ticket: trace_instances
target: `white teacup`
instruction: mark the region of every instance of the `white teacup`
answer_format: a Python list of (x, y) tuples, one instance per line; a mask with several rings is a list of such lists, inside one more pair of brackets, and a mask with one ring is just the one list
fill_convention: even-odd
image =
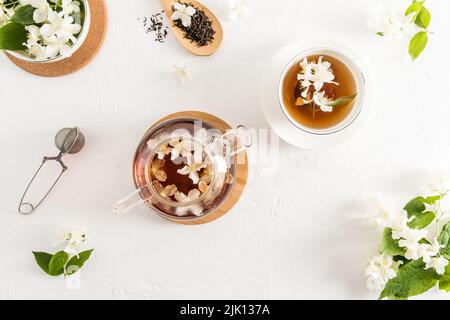
[[(317, 47), (303, 51), (293, 58), (284, 69), (280, 78), (278, 88), (278, 97), (280, 106), (287, 119), (296, 127), (308, 133), (316, 135), (329, 135), (343, 130), (351, 125), (357, 118), (361, 112), (366, 98), (366, 85), (364, 76), (362, 71), (353, 57), (357, 57), (347, 48), (339, 44), (333, 43), (331, 46)], [(356, 95), (354, 106), (347, 116), (340, 122), (328, 128), (319, 129), (308, 127), (293, 118), (287, 110), (283, 97), (283, 84), (287, 74), (294, 66), (302, 61), (306, 57), (312, 56), (313, 55), (320, 55), (331, 56), (345, 64), (352, 74), (356, 84), (357, 96)]]

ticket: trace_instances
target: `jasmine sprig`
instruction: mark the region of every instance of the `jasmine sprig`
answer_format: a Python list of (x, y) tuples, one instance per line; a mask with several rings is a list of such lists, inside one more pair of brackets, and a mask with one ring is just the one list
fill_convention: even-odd
[(421, 1), (414, 0), (412, 4), (408, 8), (405, 13), (405, 16), (409, 16), (412, 15), (412, 22), (418, 27), (422, 29), (414, 35), (409, 44), (409, 54), (413, 60), (417, 59), (427, 46), (428, 40), (428, 33), (430, 33), (428, 30), (431, 20), (431, 14), (429, 10), (424, 6), (425, 0)]
[(36, 262), (41, 269), (47, 274), (54, 277), (62, 275), (69, 276), (74, 274), (79, 271), (90, 257), (93, 251), (93, 249), (80, 252), (79, 250), (86, 240), (86, 233), (74, 227), (72, 230), (67, 231), (62, 234), (59, 240), (65, 243), (65, 249), (54, 254), (43, 252), (33, 252)]
[[(449, 219), (450, 181), (444, 180), (432, 188), (427, 196), (416, 197), (407, 203), (403, 208), (380, 206), (378, 216), (375, 221), (384, 230), (378, 250), (378, 255), (372, 258), (366, 271), (368, 277), (367, 284), (369, 288), (380, 291), (379, 299), (404, 299), (424, 293), (437, 285), (441, 291), (450, 292), (450, 223)], [(446, 222), (442, 227), (441, 222)]]
[(429, 28), (431, 20), (431, 13), (424, 5), (426, 0), (413, 0), (409, 7), (404, 12), (396, 10), (388, 9), (383, 6), (379, 12), (375, 13), (369, 18), (368, 27), (374, 31), (380, 37), (387, 39), (402, 38), (410, 35), (411, 30), (416, 30), (415, 35), (410, 39), (408, 51), (412, 59), (413, 60), (417, 59), (424, 50), (428, 43)]
[(90, 257), (93, 251), (93, 249), (81, 252), (77, 255), (71, 256), (64, 251), (60, 251), (54, 254), (53, 255), (45, 252), (33, 252), (36, 261), (40, 268), (47, 274), (54, 277), (62, 275), (69, 276), (75, 274), (84, 264)]

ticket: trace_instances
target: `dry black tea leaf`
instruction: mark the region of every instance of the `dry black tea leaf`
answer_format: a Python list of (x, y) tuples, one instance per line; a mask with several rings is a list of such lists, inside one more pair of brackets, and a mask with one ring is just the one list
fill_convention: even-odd
[(204, 11), (196, 7), (191, 3), (181, 3), (181, 4), (192, 7), (196, 9), (196, 13), (192, 16), (191, 23), (189, 27), (185, 27), (180, 20), (175, 21), (175, 26), (181, 29), (185, 32), (185, 38), (191, 40), (191, 42), (195, 42), (198, 46), (205, 46), (211, 43), (214, 39), (215, 31), (212, 26), (212, 22), (209, 18)]

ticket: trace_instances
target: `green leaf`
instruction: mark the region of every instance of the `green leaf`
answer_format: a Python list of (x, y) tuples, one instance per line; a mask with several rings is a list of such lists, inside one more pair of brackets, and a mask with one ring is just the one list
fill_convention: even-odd
[(82, 252), (77, 256), (72, 257), (67, 264), (66, 270), (68, 275), (71, 275), (75, 273), (80, 269), (82, 268), (85, 262), (89, 259), (91, 255), (94, 250), (93, 249)]
[(408, 223), (408, 226), (413, 229), (422, 229), (426, 227), (434, 220), (436, 216), (434, 212), (428, 211), (426, 212), (420, 213), (416, 215), (416, 216), (413, 220)]
[(424, 7), (423, 7), (415, 20), (415, 24), (420, 27), (426, 29), (429, 27), (431, 20), (431, 15), (428, 9)]
[(388, 228), (385, 228), (383, 232), (382, 239), (379, 247), (378, 250), (380, 254), (384, 253), (385, 254), (393, 256), (404, 256), (405, 252), (405, 249), (399, 246), (398, 241), (399, 240), (394, 240), (392, 237), (392, 229)]
[(354, 100), (357, 95), (358, 94), (353, 94), (355, 95), (341, 97), (335, 100), (331, 101), (330, 101), (326, 104), (329, 106), (335, 107), (340, 106), (347, 104), (353, 100)]
[(418, 260), (410, 262), (398, 270), (396, 277), (388, 281), (379, 298), (381, 299), (385, 298), (394, 299), (404, 299), (424, 293), (436, 285), (440, 277), (432, 268), (428, 269), (424, 269), (426, 264), (421, 260)]
[(58, 276), (64, 273), (64, 268), (69, 258), (68, 254), (63, 251), (59, 251), (61, 252), (56, 253), (51, 259), (49, 263), (49, 275), (54, 276)]
[(444, 274), (439, 282), (439, 289), (445, 291), (449, 292), (450, 290), (450, 264), (446, 266)]
[(413, 17), (412, 21), (415, 21), (422, 9), (425, 1), (414, 1), (407, 9), (405, 13), (405, 16), (407, 16), (411, 14), (411, 13), (415, 13)]
[(30, 5), (26, 5), (26, 6), (21, 7), (15, 11), (14, 15), (12, 16), (11, 21), (17, 23), (25, 25), (30, 25), (35, 23), (33, 17), (34, 12), (36, 9)]
[(439, 289), (445, 291), (449, 292), (450, 290), (450, 280), (440, 280), (439, 283)]
[(417, 197), (408, 202), (403, 209), (408, 213), (409, 218), (417, 215), (424, 212), (426, 208), (425, 204), (432, 205), (434, 205), (437, 201), (441, 200), (442, 196), (438, 195), (439, 196), (431, 196), (426, 198), (422, 197)]
[(393, 256), (393, 260), (397, 262), (400, 261), (403, 263), (398, 267), (400, 268), (410, 262), (411, 260), (406, 259), (404, 256), (400, 255), (395, 255), (397, 256)]
[(448, 264), (445, 269), (445, 273), (444, 274), (439, 282), (439, 289), (442, 290), (449, 292), (450, 290), (450, 264)]
[(441, 233), (439, 235), (438, 239), (439, 243), (442, 247), (441, 249), (441, 253), (446, 259), (450, 259), (450, 222), (448, 222), (442, 229)]
[(403, 209), (407, 212), (408, 216), (408, 218), (415, 216), (425, 211), (426, 207), (422, 197), (418, 197), (411, 200), (411, 201), (407, 203)]
[(417, 59), (423, 51), (425, 48), (428, 42), (428, 36), (427, 32), (423, 31), (421, 31), (416, 34), (411, 40), (409, 46), (409, 53), (413, 60)]
[(11, 22), (7, 24), (0, 28), (0, 50), (13, 50), (13, 51), (26, 49), (24, 44), (27, 40), (28, 34), (23, 25), (18, 23)]
[(52, 257), (52, 255), (48, 253), (42, 252), (33, 252), (33, 254), (37, 263), (42, 270), (46, 273), (48, 274), (49, 272), (49, 263)]
[(437, 195), (435, 196), (430, 196), (426, 198), (422, 198), (424, 203), (428, 204), (429, 205), (433, 205), (438, 201), (442, 199), (442, 195)]

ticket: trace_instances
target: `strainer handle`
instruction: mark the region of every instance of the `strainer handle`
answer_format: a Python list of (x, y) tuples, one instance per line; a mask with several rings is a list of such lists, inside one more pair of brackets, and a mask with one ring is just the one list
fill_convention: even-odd
[[(34, 212), (42, 203), (48, 196), (60, 179), (64, 173), (68, 168), (64, 163), (61, 158), (61, 154), (56, 157), (44, 157), (42, 162), (33, 176), (22, 196), (18, 209), (18, 212), (23, 215), (28, 215)], [(61, 166), (61, 171), (51, 186), (45, 194), (38, 203), (34, 205), (31, 203), (26, 201), (26, 198), (34, 181), (41, 171), (45, 164), (50, 161), (54, 161), (58, 162)]]

